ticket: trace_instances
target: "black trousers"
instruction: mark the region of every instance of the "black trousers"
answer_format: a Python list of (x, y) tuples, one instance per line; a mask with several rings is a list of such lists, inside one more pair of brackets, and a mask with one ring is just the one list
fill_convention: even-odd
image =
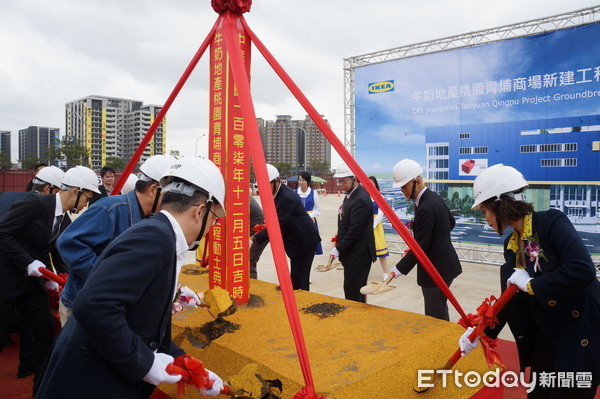
[(268, 243), (268, 241), (266, 241), (261, 244), (255, 243), (254, 241), (250, 247), (249, 259), (250, 265), (250, 278), (257, 279), (257, 263), (264, 250)]
[[(432, 287), (421, 287), (424, 299), (425, 311), (425, 315), (444, 320), (449, 321), (449, 312), (448, 308), (447, 299), (438, 286), (434, 286)], [(450, 280), (445, 282), (449, 288), (453, 280)]]
[(301, 289), (309, 292), (310, 276), (310, 272), (312, 267), (312, 263), (315, 255), (315, 251), (308, 251), (308, 253), (303, 256), (298, 257), (290, 258), (291, 264), (291, 270), (290, 274), (292, 283), (294, 290)]
[[(34, 382), (39, 376), (53, 340), (54, 332), (54, 324), (51, 313), (48, 294), (45, 289), (35, 277), (27, 277), (20, 280), (14, 288), (7, 292), (0, 292), (0, 336), (6, 336), (9, 330), (10, 319), (14, 313), (14, 309), (16, 308), (20, 316), (25, 319), (32, 330), (33, 338), (33, 348)], [(1, 345), (0, 352), (4, 349)]]
[(366, 303), (366, 296), (360, 293), (360, 289), (367, 284), (372, 262), (370, 255), (367, 251), (361, 259), (353, 259), (349, 261), (345, 259), (342, 263), (344, 270), (344, 287), (345, 299)]

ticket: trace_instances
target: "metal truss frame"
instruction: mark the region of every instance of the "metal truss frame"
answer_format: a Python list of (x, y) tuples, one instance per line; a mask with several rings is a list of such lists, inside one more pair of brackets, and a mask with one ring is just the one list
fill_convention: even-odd
[(460, 48), (475, 46), (503, 40), (548, 32), (592, 23), (600, 21), (600, 5), (575, 11), (519, 23), (501, 26), (485, 30), (472, 32), (443, 38), (360, 55), (344, 59), (344, 144), (351, 154), (355, 156), (355, 75), (354, 70), (359, 67), (431, 53)]
[[(453, 245), (461, 262), (466, 262), (486, 264), (499, 266), (505, 263), (504, 260), (504, 256), (502, 247), (496, 246), (487, 246), (483, 244), (478, 245), (474, 244), (457, 241), (453, 241)], [(403, 240), (386, 236), (386, 240), (388, 245), (388, 250), (392, 253), (403, 254), (408, 247)], [(598, 279), (600, 280), (600, 255), (592, 255), (592, 259), (595, 265)]]

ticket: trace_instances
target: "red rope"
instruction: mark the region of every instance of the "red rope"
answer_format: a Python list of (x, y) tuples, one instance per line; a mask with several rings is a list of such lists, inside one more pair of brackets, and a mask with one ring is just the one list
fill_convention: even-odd
[(225, 40), (235, 84), (237, 85), (242, 114), (245, 122), (246, 141), (248, 144), (258, 184), (259, 192), (265, 215), (266, 222), (269, 227), (269, 235), (276, 269), (287, 314), (299, 359), (307, 391), (311, 398), (316, 398), (310, 364), (290, 277), (274, 200), (270, 188), (269, 180), (266, 168), (266, 161), (262, 146), (254, 109), (247, 72), (240, 53), (241, 50), (237, 39), (236, 22), (242, 17), (228, 12), (224, 14), (225, 22), (223, 26)]
[(467, 317), (458, 301), (422, 249), (380, 193), (331, 129), (286, 72), (251, 30), (241, 14), (240, 19), (244, 28), (255, 45), (284, 83), (304, 108), (312, 119), (368, 192), (413, 252), (420, 263), (462, 317)]
[(218, 17), (217, 20), (185, 70), (163, 106), (154, 120), (151, 126), (138, 147), (136, 151), (128, 163), (121, 176), (116, 183), (111, 195), (119, 194), (128, 177), (132, 172), (146, 147), (152, 138), (158, 127), (164, 118), (170, 107), (199, 61), (205, 51), (211, 42), (218, 25), (223, 17)]

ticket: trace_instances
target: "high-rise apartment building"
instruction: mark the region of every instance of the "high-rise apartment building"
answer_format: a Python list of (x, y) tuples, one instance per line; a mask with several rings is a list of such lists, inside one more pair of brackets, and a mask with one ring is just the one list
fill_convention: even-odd
[(28, 128), (19, 130), (18, 145), (19, 143), (19, 160), (37, 157), (43, 162), (50, 163), (56, 163), (55, 159), (49, 159), (48, 152), (48, 148), (55, 147), (59, 144), (60, 136), (60, 129), (58, 128), (43, 127), (37, 126), (29, 126)]
[(9, 159), (11, 159), (11, 131), (0, 131), (0, 153), (5, 153), (7, 154)]
[(257, 117), (266, 159), (268, 163), (275, 164), (290, 163), (293, 173), (304, 170), (311, 170), (311, 166), (317, 163), (323, 163), (330, 164), (331, 146), (309, 115), (303, 120), (293, 120), (290, 115), (277, 115), (275, 121), (267, 121)]
[[(144, 105), (142, 101), (93, 95), (66, 103), (66, 137), (74, 138), (87, 148), (89, 155), (89, 166), (93, 169), (98, 170), (104, 165), (107, 157), (113, 156), (128, 160), (132, 157), (142, 139), (150, 127), (162, 106), (154, 105)], [(166, 153), (166, 121), (164, 118), (144, 152), (140, 161), (144, 160), (153, 155)]]

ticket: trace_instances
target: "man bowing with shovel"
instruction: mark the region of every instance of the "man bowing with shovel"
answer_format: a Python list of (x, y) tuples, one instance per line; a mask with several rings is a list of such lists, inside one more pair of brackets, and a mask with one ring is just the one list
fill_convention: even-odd
[[(205, 159), (194, 157), (185, 157), (172, 164), (160, 181), (164, 194), (161, 211), (153, 218), (138, 222), (115, 239), (103, 252), (82, 289), (73, 303), (73, 313), (55, 341), (40, 382), (36, 387), (35, 398), (85, 398), (100, 397), (145, 398), (150, 396), (155, 386), (164, 383), (175, 383), (181, 379), (181, 375), (170, 375), (165, 368), (172, 363), (183, 368), (187, 363), (183, 351), (171, 341), (171, 305), (175, 296), (179, 273), (190, 245), (204, 236), (210, 227), (225, 215), (224, 205), (225, 187), (221, 173), (213, 163)], [(209, 370), (208, 378), (213, 384), (202, 393), (212, 396), (218, 395), (223, 386), (221, 379)]]

